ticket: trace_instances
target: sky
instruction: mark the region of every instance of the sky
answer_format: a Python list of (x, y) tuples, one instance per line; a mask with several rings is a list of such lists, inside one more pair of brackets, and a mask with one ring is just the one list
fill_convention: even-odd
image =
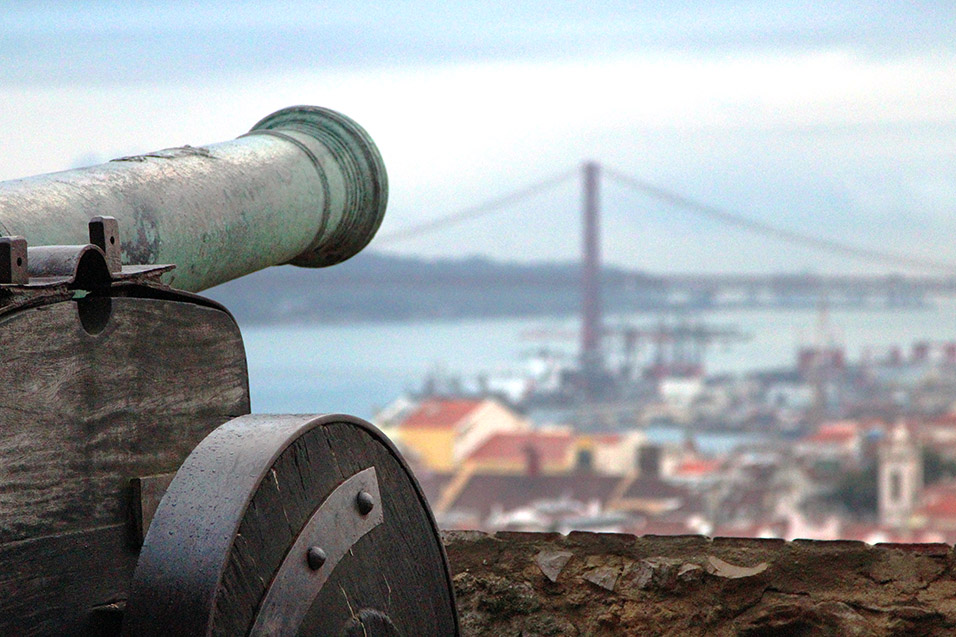
[[(574, 179), (494, 215), (410, 241), (386, 240), (393, 232), (474, 206), (593, 161), (694, 199), (765, 223), (871, 248), (956, 264), (956, 8), (943, 2), (591, 2), (404, 2), (125, 2), (22, 2), (0, 8), (0, 180), (48, 172), (176, 145), (213, 143), (237, 137), (268, 113), (293, 104), (315, 104), (340, 110), (367, 128), (382, 152), (391, 181), (389, 211), (372, 250), (430, 257), (482, 256), (518, 261), (576, 258), (580, 242), (580, 184)], [(885, 272), (896, 268), (828, 255), (746, 233), (665, 205), (605, 178), (601, 192), (604, 257), (610, 263), (658, 272), (737, 271)]]

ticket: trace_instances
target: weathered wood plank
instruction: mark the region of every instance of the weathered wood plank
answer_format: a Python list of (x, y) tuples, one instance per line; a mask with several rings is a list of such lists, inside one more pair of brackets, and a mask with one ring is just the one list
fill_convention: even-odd
[(114, 297), (108, 326), (99, 335), (86, 334), (79, 320), (75, 302), (66, 302), (26, 310), (0, 320), (0, 543), (79, 530), (127, 521), (128, 479), (132, 477), (175, 471), (190, 450), (212, 429), (231, 417), (249, 412), (245, 357), (238, 330), (228, 313), (190, 303)]
[(93, 607), (125, 598), (138, 554), (125, 540), (126, 525), (114, 525), (93, 530), (53, 537), (11, 543), (0, 546), (0, 634), (14, 636), (86, 636), (109, 635), (116, 623), (93, 612)]
[(132, 497), (131, 506), (131, 511), (134, 535), (133, 540), (137, 546), (141, 546), (144, 540), (150, 524), (157, 508), (166, 490), (174, 477), (176, 473), (168, 473), (151, 476), (138, 477), (131, 480)]
[[(92, 608), (125, 599), (138, 552), (131, 520), (132, 478), (176, 471), (189, 452), (215, 427), (250, 410), (244, 349), (237, 326), (226, 311), (185, 299), (125, 297), (111, 298), (108, 317), (80, 317), (74, 300), (25, 309), (0, 317), (0, 635), (107, 635), (116, 625), (98, 620)], [(103, 331), (88, 333), (92, 324)]]

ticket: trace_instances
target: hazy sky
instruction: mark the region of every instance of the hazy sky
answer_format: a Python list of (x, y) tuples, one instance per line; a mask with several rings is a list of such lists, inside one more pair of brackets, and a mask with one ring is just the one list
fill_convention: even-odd
[[(336, 108), (359, 121), (378, 142), (390, 173), (391, 201), (381, 235), (482, 202), (592, 159), (705, 202), (796, 230), (956, 264), (956, 6), (940, 2), (587, 2), (408, 2), (104, 3), (21, 2), (0, 11), (0, 180), (176, 145), (210, 143), (238, 136), (271, 111), (304, 102)], [(605, 254), (611, 262), (653, 270), (864, 270), (873, 266), (830, 258), (703, 221), (606, 182), (603, 193)], [(479, 254), (516, 260), (573, 257), (579, 247), (579, 187), (573, 182), (489, 219), (380, 249), (436, 256)]]

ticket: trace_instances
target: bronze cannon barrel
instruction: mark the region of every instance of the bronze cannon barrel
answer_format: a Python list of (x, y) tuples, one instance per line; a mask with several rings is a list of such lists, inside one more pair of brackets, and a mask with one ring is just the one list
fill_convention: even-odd
[(379, 152), (368, 134), (352, 120), (329, 109), (297, 105), (271, 114), (235, 140), (204, 146), (184, 146), (111, 161), (105, 164), (0, 183), (0, 235), (26, 237), (31, 246), (87, 243), (88, 221), (95, 216), (113, 216), (119, 221), (123, 263), (138, 265), (172, 263), (177, 268), (163, 277), (171, 286), (196, 292), (272, 265), (289, 263), (306, 267), (321, 267), (347, 260), (369, 243), (382, 221), (387, 201), (387, 176)]

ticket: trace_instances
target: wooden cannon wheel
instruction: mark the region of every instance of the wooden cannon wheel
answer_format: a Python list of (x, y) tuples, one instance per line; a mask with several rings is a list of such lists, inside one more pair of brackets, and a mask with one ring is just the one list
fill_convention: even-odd
[(415, 479), (389, 441), (370, 424), (348, 416), (295, 416), (251, 415), (233, 419), (215, 430), (195, 449), (177, 473), (154, 516), (142, 549), (124, 619), (125, 635), (199, 636), (284, 635), (442, 636), (460, 634), (447, 562), (434, 521)]

